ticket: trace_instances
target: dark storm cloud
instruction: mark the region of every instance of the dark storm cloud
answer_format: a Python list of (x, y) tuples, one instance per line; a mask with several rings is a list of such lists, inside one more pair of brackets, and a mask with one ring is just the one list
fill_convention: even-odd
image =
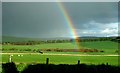
[[(77, 2), (78, 3), (64, 3), (65, 6), (68, 12), (74, 23), (76, 27), (80, 28), (81, 26), (81, 30), (83, 28), (84, 30), (84, 25), (82, 24), (86, 24), (92, 21), (94, 21), (98, 23), (104, 23), (102, 24), (109, 23), (113, 23), (118, 21), (118, 13), (117, 9), (118, 11), (117, 3), (109, 2), (108, 3), (104, 2), (93, 2), (95, 3), (86, 2), (82, 3), (81, 1), (81, 3)], [(88, 25), (87, 24), (88, 28), (92, 28), (93, 27), (98, 25), (90, 26), (92, 25)]]
[(35, 36), (46, 36), (44, 35), (48, 36), (51, 35), (53, 31), (54, 31), (58, 32), (54, 34), (58, 35), (56, 34), (59, 33), (59, 31), (57, 30), (63, 29), (65, 30), (66, 29), (66, 25), (65, 24), (62, 16), (60, 15), (61, 13), (58, 8), (56, 4), (57, 3), (3, 3), (3, 34), (18, 35), (24, 36), (25, 35), (30, 36), (28, 35)]
[[(69, 29), (68, 24), (66, 24), (66, 22), (62, 13), (57, 4), (58, 3), (53, 2), (49, 2), (41, 3), (43, 2), (25, 3), (26, 2), (20, 3), (15, 2), (11, 3), (3, 3), (3, 11), (2, 9), (3, 15), (3, 35), (19, 36), (26, 37), (56, 37), (67, 36), (71, 36), (70, 27)], [(94, 34), (94, 35), (98, 35), (96, 31), (95, 33), (96, 30), (104, 35), (106, 33), (102, 33), (105, 30), (107, 30), (104, 32), (106, 32), (111, 29), (111, 27), (115, 22), (115, 26), (117, 22), (117, 16), (118, 10), (117, 12), (118, 6), (117, 8), (117, 3), (98, 3), (92, 2), (87, 3), (73, 2), (72, 3), (68, 2), (69, 3), (63, 3), (64, 6), (68, 14), (72, 20), (74, 24), (75, 28), (79, 34), (81, 36), (86, 34), (91, 35), (87, 33), (89, 31), (94, 32)], [(112, 23), (114, 23), (110, 26), (108, 26), (108, 25)], [(112, 34), (111, 32), (110, 36)], [(102, 34), (98, 34), (100, 35)], [(115, 27), (116, 29), (116, 26)]]
[(3, 0), (3, 2), (118, 2), (120, 0)]

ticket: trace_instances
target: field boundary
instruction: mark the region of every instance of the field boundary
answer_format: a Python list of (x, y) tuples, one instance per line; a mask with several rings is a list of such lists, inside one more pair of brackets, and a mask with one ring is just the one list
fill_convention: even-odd
[(46, 53), (42, 54), (38, 53), (0, 53), (2, 55), (19, 55), (20, 54), (25, 55), (29, 54), (27, 55), (57, 55), (70, 56), (120, 56), (120, 55), (115, 55), (111, 54), (105, 55), (96, 55), (84, 54), (54, 54)]

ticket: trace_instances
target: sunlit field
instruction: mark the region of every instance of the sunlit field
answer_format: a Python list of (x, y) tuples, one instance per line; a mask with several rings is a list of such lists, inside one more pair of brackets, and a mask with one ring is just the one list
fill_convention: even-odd
[[(79, 59), (80, 61), (80, 63), (83, 64), (89, 64), (87, 65), (96, 64), (94, 65), (105, 64), (113, 65), (117, 66), (118, 64), (118, 53), (115, 51), (118, 50), (118, 44), (117, 42), (107, 41), (95, 41), (91, 42), (87, 41), (89, 42), (80, 42), (81, 48), (79, 49), (96, 49), (100, 51), (102, 50), (102, 52), (84, 52), (78, 51), (74, 52), (74, 50), (78, 49), (76, 44), (74, 43), (48, 43), (32, 45), (10, 45), (12, 44), (4, 45), (2, 47), (3, 52), (2, 57), (2, 63), (6, 63), (9, 62), (10, 55), (12, 55), (12, 61), (16, 63), (17, 65), (18, 70), (23, 70), (27, 65), (32, 64), (38, 64), (36, 63), (45, 64), (46, 62), (46, 58), (49, 58), (49, 64), (77, 64)], [(39, 50), (44, 50), (42, 54), (38, 52), (35, 52)], [(67, 51), (65, 52), (66, 49), (73, 50), (71, 51)], [(59, 50), (58, 49), (62, 51), (54, 51), (52, 50), (57, 50), (55, 49)]]
[[(108, 62), (109, 63), (115, 65), (117, 65), (117, 56), (113, 56), (119, 54), (115, 51), (118, 49), (118, 44), (116, 42), (106, 41), (96, 41), (92, 42), (82, 42), (79, 44), (83, 47), (90, 49), (94, 49), (103, 50), (103, 52), (74, 52), (73, 51), (69, 52), (59, 52), (53, 51), (55, 52), (51, 51), (43, 51), (43, 54), (42, 54), (38, 52), (33, 52), (33, 50), (50, 49), (77, 49), (75, 44), (73, 43), (48, 43), (44, 44), (30, 45), (4, 45), (3, 44), (2, 49), (4, 49), (3, 53), (7, 53), (7, 54), (3, 54), (2, 57), (2, 62), (8, 62), (9, 56), (10, 55), (12, 55), (13, 52), (14, 57), (13, 55), (13, 57), (12, 57), (14, 62), (19, 63), (21, 62), (26, 63), (38, 62), (39, 63), (44, 63), (46, 58), (50, 58), (50, 63), (58, 64), (62, 63), (73, 64), (77, 63), (77, 60), (81, 59), (81, 63), (94, 64), (99, 64)], [(112, 56), (93, 56), (95, 55), (114, 55)], [(23, 52), (23, 56), (19, 56), (19, 54), (20, 53), (22, 54)], [(86, 55), (94, 55), (92, 56), (85, 56)], [(16, 53), (18, 53), (18, 54), (17, 54), (14, 55), (15, 52)], [(15, 48), (12, 50), (10, 49)], [(80, 56), (83, 55), (84, 55), (84, 56)], [(9, 53), (10, 53), (9, 55), (8, 54)], [(30, 50), (27, 50), (28, 49)]]
[[(48, 43), (44, 44), (32, 45), (3, 45), (2, 48), (3, 49), (5, 50), (2, 52), (32, 52), (34, 50), (49, 49), (77, 49), (77, 45), (73, 43)], [(118, 48), (118, 43), (109, 41), (95, 41), (93, 42), (82, 42), (80, 43), (81, 47), (89, 49), (94, 49), (106, 51), (103, 53), (114, 54), (115, 54), (115, 52)]]
[[(50, 62), (48, 63), (53, 64), (77, 64), (77, 62), (79, 59), (81, 63), (90, 64), (106, 64), (107, 63), (111, 65), (118, 65), (118, 57), (116, 56), (85, 56), (71, 55), (53, 55), (55, 54), (51, 55), (53, 54), (50, 55), (46, 54), (48, 55), (44, 54), (46, 55), (42, 54), (44, 55), (38, 54), (24, 54), (18, 55), (20, 54), (14, 54), (12, 57), (12, 61), (16, 63), (28, 63), (26, 64), (35, 63), (46, 63), (46, 58), (49, 58), (50, 60)], [(2, 58), (3, 58), (2, 61), (5, 62), (9, 62), (9, 55), (3, 55)]]

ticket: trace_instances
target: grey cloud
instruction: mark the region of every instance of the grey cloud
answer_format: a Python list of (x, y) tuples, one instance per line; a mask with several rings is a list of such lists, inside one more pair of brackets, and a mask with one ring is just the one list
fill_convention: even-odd
[(62, 16), (60, 15), (61, 13), (58, 8), (56, 4), (57, 3), (3, 3), (3, 13), (4, 11), (3, 16), (3, 34), (20, 34), (27, 35), (32, 34), (33, 36), (36, 35), (38, 36), (39, 35), (41, 36), (46, 34), (50, 35), (49, 33), (63, 29), (65, 30), (67, 26), (66, 26)]
[[(3, 8), (3, 16), (2, 14), (3, 22), (3, 27), (2, 25), (3, 31), (3, 35), (19, 36), (28, 37), (53, 37), (68, 36), (72, 36), (70, 28), (66, 22), (65, 18), (62, 13), (57, 3), (53, 2), (47, 2), (43, 3), (39, 2), (29, 3), (31, 2), (26, 3), (24, 2), (22, 3), (13, 2), (9, 3), (3, 3), (2, 10)], [(91, 32), (104, 30), (110, 23), (116, 23), (118, 19), (117, 14), (118, 13), (117, 8), (118, 10), (117, 2), (97, 3), (87, 2), (89, 3), (73, 2), (72, 2), (63, 3), (63, 4), (68, 14), (72, 20), (73, 24), (75, 28), (73, 29), (78, 29), (83, 31), (77, 31), (78, 34), (79, 32), (79, 36), (84, 35), (84, 31), (85, 32), (91, 31)], [(111, 28), (112, 25), (111, 25), (107, 28)], [(86, 35), (91, 35), (88, 33), (86, 33)], [(94, 35), (99, 35), (96, 33), (94, 33)], [(102, 35), (104, 35), (103, 33)]]
[(76, 2), (78, 3), (66, 3), (64, 4), (68, 12), (74, 23), (76, 27), (80, 28), (80, 25), (82, 29), (83, 28), (85, 27), (82, 27), (82, 24), (89, 23), (89, 22), (94, 20), (95, 21), (99, 23), (106, 23), (117, 22), (118, 18), (118, 13), (117, 9), (118, 11), (117, 3), (104, 2), (98, 3), (100, 2), (93, 3), (87, 2), (89, 3), (84, 2), (86, 3)]
[(61, 2), (59, 1), (66, 2), (118, 2), (120, 0), (3, 0), (3, 2)]
[[(2, 3), (0, 1), (0, 36), (3, 36), (2, 35)], [(1, 37), (0, 38), (0, 43), (1, 41)]]

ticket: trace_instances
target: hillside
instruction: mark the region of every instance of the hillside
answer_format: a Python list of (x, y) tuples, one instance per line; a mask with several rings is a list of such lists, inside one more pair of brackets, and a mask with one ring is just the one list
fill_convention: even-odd
[(47, 40), (66, 40), (71, 39), (66, 37), (61, 37), (49, 38), (32, 38), (24, 37), (20, 37), (8, 36), (2, 36), (2, 42), (19, 42), (32, 41), (39, 41), (44, 40), (42, 41)]
[[(2, 42), (19, 42), (32, 41), (39, 41), (52, 40), (71, 40), (69, 39), (75, 40), (73, 38), (67, 37), (61, 37), (47, 38), (36, 38), (22, 37), (8, 36), (2, 36)], [(111, 39), (109, 38), (114, 39), (117, 37), (102, 37), (88, 36), (87, 37), (85, 36), (83, 37), (77, 37), (81, 40), (88, 40), (101, 39)], [(1, 39), (1, 38), (0, 37), (0, 39)]]

